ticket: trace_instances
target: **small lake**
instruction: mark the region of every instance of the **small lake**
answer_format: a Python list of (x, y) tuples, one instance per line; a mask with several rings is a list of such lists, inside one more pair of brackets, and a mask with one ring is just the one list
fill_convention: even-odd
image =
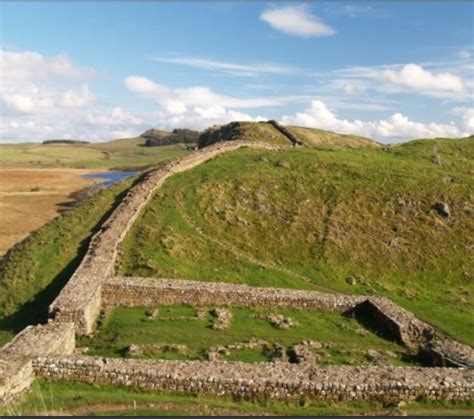
[(106, 187), (130, 177), (137, 175), (140, 171), (111, 171), (107, 172), (103, 172), (91, 173), (80, 176), (86, 179), (97, 179), (102, 181), (95, 186), (100, 187)]

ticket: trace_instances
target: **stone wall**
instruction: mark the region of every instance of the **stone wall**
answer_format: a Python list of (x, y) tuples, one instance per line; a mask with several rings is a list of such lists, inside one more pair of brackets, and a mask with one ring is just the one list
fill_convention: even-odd
[(304, 398), (328, 401), (354, 401), (375, 400), (383, 402), (394, 402), (424, 398), (435, 400), (472, 400), (474, 395), (474, 371), (448, 368), (414, 368), (367, 366), (362, 367), (342, 366), (324, 366), (318, 367), (284, 363), (264, 363), (250, 364), (235, 362), (222, 362), (129, 360), (86, 357), (42, 357), (34, 360), (34, 368), (38, 376), (51, 380), (60, 380), (98, 384), (112, 384), (151, 390), (168, 390), (191, 394), (202, 393), (222, 396), (226, 395), (251, 399), (298, 400)]
[(372, 296), (354, 309), (355, 313), (370, 319), (370, 326), (374, 326), (377, 330), (382, 331), (385, 336), (398, 341), (408, 347), (417, 348), (421, 344), (431, 339), (434, 334), (434, 328), (428, 324), (418, 319), (410, 312), (397, 305), (391, 301), (383, 297), (376, 297)]
[(168, 279), (115, 277), (106, 280), (102, 286), (102, 301), (105, 306), (149, 306), (177, 304), (186, 304), (210, 306), (214, 305), (240, 307), (283, 307), (324, 310), (343, 312), (348, 311), (368, 298), (364, 296), (337, 294), (329, 294), (312, 291), (275, 288), (253, 287), (245, 285), (184, 280), (172, 280)]
[(0, 349), (0, 359), (4, 359), (12, 357), (30, 357), (50, 355), (68, 355), (73, 353), (75, 348), (75, 336), (73, 323), (50, 322), (49, 323), (26, 327), (25, 329), (15, 336), (15, 338)]
[(214, 305), (240, 307), (282, 307), (321, 310), (335, 311), (343, 313), (352, 311), (370, 317), (371, 323), (378, 331), (382, 331), (389, 338), (397, 341), (411, 348), (415, 348), (433, 337), (434, 330), (430, 325), (416, 318), (413, 314), (383, 297), (322, 293), (315, 291), (276, 288), (256, 287), (236, 284), (150, 278), (116, 277), (107, 279), (102, 286), (102, 301), (105, 306), (149, 306), (178, 304), (202, 305), (207, 306)]
[(69, 355), (73, 353), (75, 346), (74, 324), (70, 323), (55, 323), (51, 322), (45, 325), (29, 326), (21, 332), (9, 343), (4, 346), (0, 349), (0, 406), (5, 405), (10, 402), (13, 398), (21, 394), (29, 388), (34, 378), (34, 374), (32, 366), (32, 357), (49, 355)]
[(470, 346), (461, 344), (449, 339), (435, 339), (421, 346), (419, 354), (420, 361), (428, 365), (433, 366), (450, 367), (467, 368), (474, 369), (474, 351)]
[(0, 406), (3, 406), (7, 404), (14, 398), (28, 390), (34, 378), (33, 368), (31, 360), (23, 359), (0, 359)]
[(50, 317), (61, 322), (74, 322), (78, 334), (91, 334), (100, 309), (101, 299), (101, 284), (104, 279), (113, 275), (120, 244), (142, 210), (151, 198), (155, 190), (160, 187), (169, 176), (191, 169), (223, 153), (245, 147), (279, 150), (281, 147), (268, 144), (237, 141), (217, 144), (205, 148), (173, 162), (160, 169), (148, 173), (143, 180), (132, 188), (120, 204), (92, 239), (85, 257), (78, 268), (49, 309)]
[(283, 126), (275, 120), (271, 120), (267, 122), (276, 128), (276, 129), (284, 135), (292, 142), (294, 146), (303, 146), (304, 142), (292, 132), (290, 130)]

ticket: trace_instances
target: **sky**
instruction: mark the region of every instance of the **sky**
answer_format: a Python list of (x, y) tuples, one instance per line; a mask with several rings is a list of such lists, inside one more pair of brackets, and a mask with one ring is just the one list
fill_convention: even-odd
[(276, 119), (283, 123), (366, 136), (388, 144), (418, 138), (467, 136), (474, 133), (474, 2), (355, 2), (189, 2), (185, 3), (159, 2), (18, 2), (0, 3), (0, 142), (9, 143), (64, 138), (98, 141), (135, 136), (152, 127), (164, 129), (183, 128), (203, 129), (236, 120), (253, 121)]

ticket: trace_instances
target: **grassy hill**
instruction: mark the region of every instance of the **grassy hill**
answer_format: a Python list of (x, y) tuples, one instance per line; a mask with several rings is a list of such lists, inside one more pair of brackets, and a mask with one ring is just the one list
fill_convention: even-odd
[[(125, 252), (121, 269), (124, 274), (214, 281), (386, 295), (462, 341), (474, 345), (473, 245), (474, 138), (455, 140), (421, 140), (390, 147), (378, 147), (370, 140), (289, 126), (309, 146), (276, 152), (243, 149), (221, 156), (190, 171), (171, 177), (157, 193), (125, 240)], [(209, 328), (210, 317), (192, 322), (178, 318), (194, 315), (192, 307), (160, 307), (157, 321), (147, 321), (145, 308), (116, 308), (92, 339), (77, 342), (90, 346), (92, 354), (120, 356), (127, 344), (163, 341), (177, 342), (177, 337), (190, 347), (189, 358), (201, 358), (206, 346), (262, 334), (269, 342), (293, 343), (293, 339), (313, 338), (337, 343), (326, 361), (333, 363), (359, 363), (367, 342), (379, 351), (399, 351), (398, 345), (371, 335), (362, 336), (358, 322), (328, 313), (282, 310), (298, 320), (300, 329), (290, 329), (291, 338), (253, 316), (258, 310), (232, 309), (235, 320), (226, 339), (217, 341)], [(78, 265), (90, 238), (134, 181), (130, 179), (102, 191), (39, 229), (9, 252), (0, 267), (0, 346), (26, 325), (46, 320), (47, 308)], [(299, 404), (175, 394), (170, 392), (150, 392), (106, 386), (39, 381), (23, 399), (0, 413), (15, 414), (61, 413), (80, 414), (251, 414), (256, 412), (278, 414), (388, 414), (393, 407), (372, 403), (350, 403), (334, 404), (305, 401)], [(38, 145), (0, 146), (0, 164), (44, 167), (90, 165), (87, 167), (115, 167), (119, 161), (163, 161), (154, 152), (176, 157), (185, 152), (182, 146), (144, 148), (142, 138), (79, 146), (42, 146)], [(428, 402), (410, 402), (404, 410), (412, 414), (470, 414), (473, 403)], [(288, 146), (288, 140), (266, 123), (257, 124), (245, 123), (231, 137), (259, 141), (274, 141)], [(255, 352), (231, 355), (243, 360), (262, 360), (264, 355)], [(449, 216), (443, 215), (436, 203), (447, 204)], [(111, 153), (110, 161), (104, 158), (103, 152)]]
[(306, 145), (311, 146), (329, 148), (346, 148), (369, 147), (377, 147), (379, 144), (370, 139), (353, 135), (345, 135), (323, 130), (301, 127), (289, 126), (287, 128), (303, 141)]
[[(461, 340), (474, 345), (474, 334), (472, 233), (474, 229), (472, 195), (474, 188), (474, 138), (457, 140), (424, 140), (389, 148), (373, 147), (336, 149), (300, 148), (277, 152), (242, 150), (224, 155), (197, 168), (169, 179), (143, 213), (126, 239), (122, 274), (228, 282), (385, 295)], [(448, 205), (450, 216), (445, 218), (436, 205)]]

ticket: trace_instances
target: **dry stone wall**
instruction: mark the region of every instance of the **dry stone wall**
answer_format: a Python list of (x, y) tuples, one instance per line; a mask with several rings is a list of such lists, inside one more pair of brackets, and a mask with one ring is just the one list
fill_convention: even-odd
[(418, 348), (420, 344), (432, 339), (434, 334), (434, 328), (428, 324), (418, 319), (410, 312), (397, 305), (391, 301), (383, 297), (377, 297), (371, 296), (355, 308), (356, 312), (362, 313), (371, 317), (371, 321), (379, 330), (383, 330), (385, 334), (405, 345), (412, 348)]
[(100, 310), (101, 300), (101, 283), (108, 277), (113, 275), (120, 243), (126, 235), (143, 208), (148, 203), (156, 189), (160, 187), (169, 176), (191, 169), (223, 153), (245, 147), (260, 148), (276, 150), (281, 147), (262, 143), (235, 141), (222, 144), (216, 144), (191, 154), (185, 158), (175, 161), (160, 169), (148, 173), (143, 181), (132, 188), (117, 208), (92, 239), (87, 253), (80, 265), (62, 291), (50, 307), (50, 317), (58, 321), (75, 323), (77, 334), (90, 334)]
[(0, 406), (3, 406), (7, 404), (16, 397), (28, 390), (34, 378), (32, 363), (30, 359), (0, 359)]
[(112, 384), (151, 390), (168, 390), (191, 394), (202, 393), (221, 396), (228, 395), (250, 399), (260, 398), (290, 401), (305, 398), (329, 401), (355, 401), (376, 400), (384, 402), (394, 402), (424, 398), (432, 400), (472, 400), (474, 393), (474, 370), (443, 368), (411, 368), (368, 366), (361, 367), (337, 366), (325, 366), (317, 367), (298, 364), (280, 363), (263, 363), (249, 364), (237, 362), (222, 362), (125, 360), (105, 358), (79, 357), (41, 357), (34, 360), (34, 368), (38, 376), (51, 380), (60, 380), (89, 383)]
[(50, 322), (44, 325), (29, 326), (21, 332), (9, 343), (4, 346), (0, 349), (0, 406), (5, 405), (28, 389), (34, 379), (34, 375), (31, 358), (39, 356), (52, 355), (69, 355), (73, 353), (75, 346), (74, 324), (70, 323), (58, 323)]
[(75, 336), (73, 323), (50, 322), (46, 324), (27, 327), (22, 331), (10, 342), (0, 349), (0, 359), (24, 357), (31, 357), (49, 355), (68, 355), (73, 353), (75, 348)]
[(127, 277), (116, 277), (105, 280), (102, 286), (102, 301), (105, 306), (149, 306), (179, 304), (187, 304), (208, 306), (212, 305), (242, 307), (289, 307), (307, 309), (327, 310), (341, 312), (347, 311), (366, 300), (365, 296), (337, 294), (329, 294), (312, 291), (275, 288), (255, 287), (243, 285), (185, 280), (179, 280)]

